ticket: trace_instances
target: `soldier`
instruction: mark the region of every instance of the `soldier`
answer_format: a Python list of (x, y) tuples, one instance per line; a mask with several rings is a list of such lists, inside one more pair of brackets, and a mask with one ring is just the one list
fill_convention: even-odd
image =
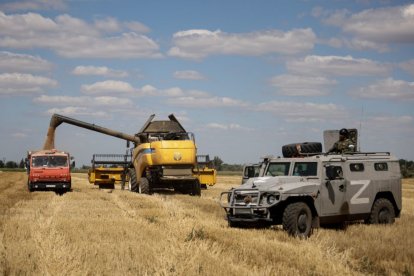
[(350, 139), (348, 130), (344, 128), (339, 131), (339, 139), (328, 152), (329, 153), (335, 153), (354, 152), (355, 150), (355, 146), (351, 139)]

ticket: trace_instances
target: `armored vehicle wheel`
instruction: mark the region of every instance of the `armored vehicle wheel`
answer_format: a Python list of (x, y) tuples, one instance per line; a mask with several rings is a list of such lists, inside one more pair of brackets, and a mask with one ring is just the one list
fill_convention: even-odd
[(136, 174), (134, 169), (131, 169), (128, 171), (129, 177), (128, 187), (131, 192), (137, 192), (138, 190), (138, 185), (136, 177)]
[(242, 225), (238, 222), (233, 222), (229, 220), (228, 221), (228, 226), (232, 228), (240, 228), (241, 226)]
[(311, 211), (309, 207), (306, 203), (302, 202), (297, 202), (289, 204), (284, 211), (282, 220), (283, 228), (286, 231), (291, 235), (296, 237), (305, 238), (309, 237), (311, 233), (312, 215)]
[(379, 198), (374, 202), (370, 215), (369, 219), (366, 222), (370, 224), (390, 224), (394, 223), (395, 219), (395, 213), (393, 205), (388, 199), (384, 198)]
[(284, 145), (282, 148), (282, 152), (284, 157), (288, 158), (298, 156), (300, 156), (300, 154), (317, 153), (323, 152), (322, 151), (322, 144), (319, 142), (305, 142), (303, 143), (299, 143)]
[(148, 179), (146, 177), (142, 177), (140, 180), (138, 188), (138, 192), (141, 194), (150, 194), (150, 185)]
[(201, 196), (201, 186), (198, 180), (196, 180), (192, 183), (192, 187), (191, 192), (190, 194), (194, 196)]

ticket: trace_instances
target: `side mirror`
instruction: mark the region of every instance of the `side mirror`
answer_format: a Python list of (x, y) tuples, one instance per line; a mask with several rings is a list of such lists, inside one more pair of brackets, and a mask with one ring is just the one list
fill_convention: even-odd
[(75, 161), (72, 161), (70, 168), (71, 166), (71, 169), (75, 168)]
[(250, 178), (255, 177), (255, 167), (253, 166), (247, 166), (246, 168), (245, 166), (244, 173), (244, 178)]

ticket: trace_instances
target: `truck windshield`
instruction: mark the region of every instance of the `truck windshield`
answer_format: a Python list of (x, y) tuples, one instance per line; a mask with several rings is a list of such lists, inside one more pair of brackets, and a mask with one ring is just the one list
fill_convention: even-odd
[(265, 175), (268, 176), (287, 176), (289, 173), (290, 163), (288, 162), (278, 162), (276, 163), (270, 163), (267, 168)]
[(36, 157), (32, 157), (32, 167), (60, 167), (67, 166), (67, 157), (65, 156), (34, 156)]

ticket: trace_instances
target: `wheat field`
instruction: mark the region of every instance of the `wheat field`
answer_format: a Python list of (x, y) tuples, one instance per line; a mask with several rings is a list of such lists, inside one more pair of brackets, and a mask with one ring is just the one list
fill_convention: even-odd
[(401, 217), (392, 225), (375, 225), (353, 224), (342, 230), (319, 228), (306, 241), (290, 237), (279, 227), (267, 229), (234, 229), (227, 226), (224, 212), (218, 204), (219, 193), (240, 184), (240, 176), (218, 176), (218, 184), (203, 191), (201, 198), (171, 193), (167, 191), (149, 196), (123, 191), (118, 187), (114, 190), (101, 190), (88, 183), (86, 174), (73, 174), (72, 186), (73, 191), (60, 196), (52, 192), (39, 192), (29, 193), (26, 188), (26, 174), (19, 172), (0, 172), (0, 275), (7, 275), (185, 275), (413, 275), (414, 268), (414, 179), (403, 180), (403, 209)]

